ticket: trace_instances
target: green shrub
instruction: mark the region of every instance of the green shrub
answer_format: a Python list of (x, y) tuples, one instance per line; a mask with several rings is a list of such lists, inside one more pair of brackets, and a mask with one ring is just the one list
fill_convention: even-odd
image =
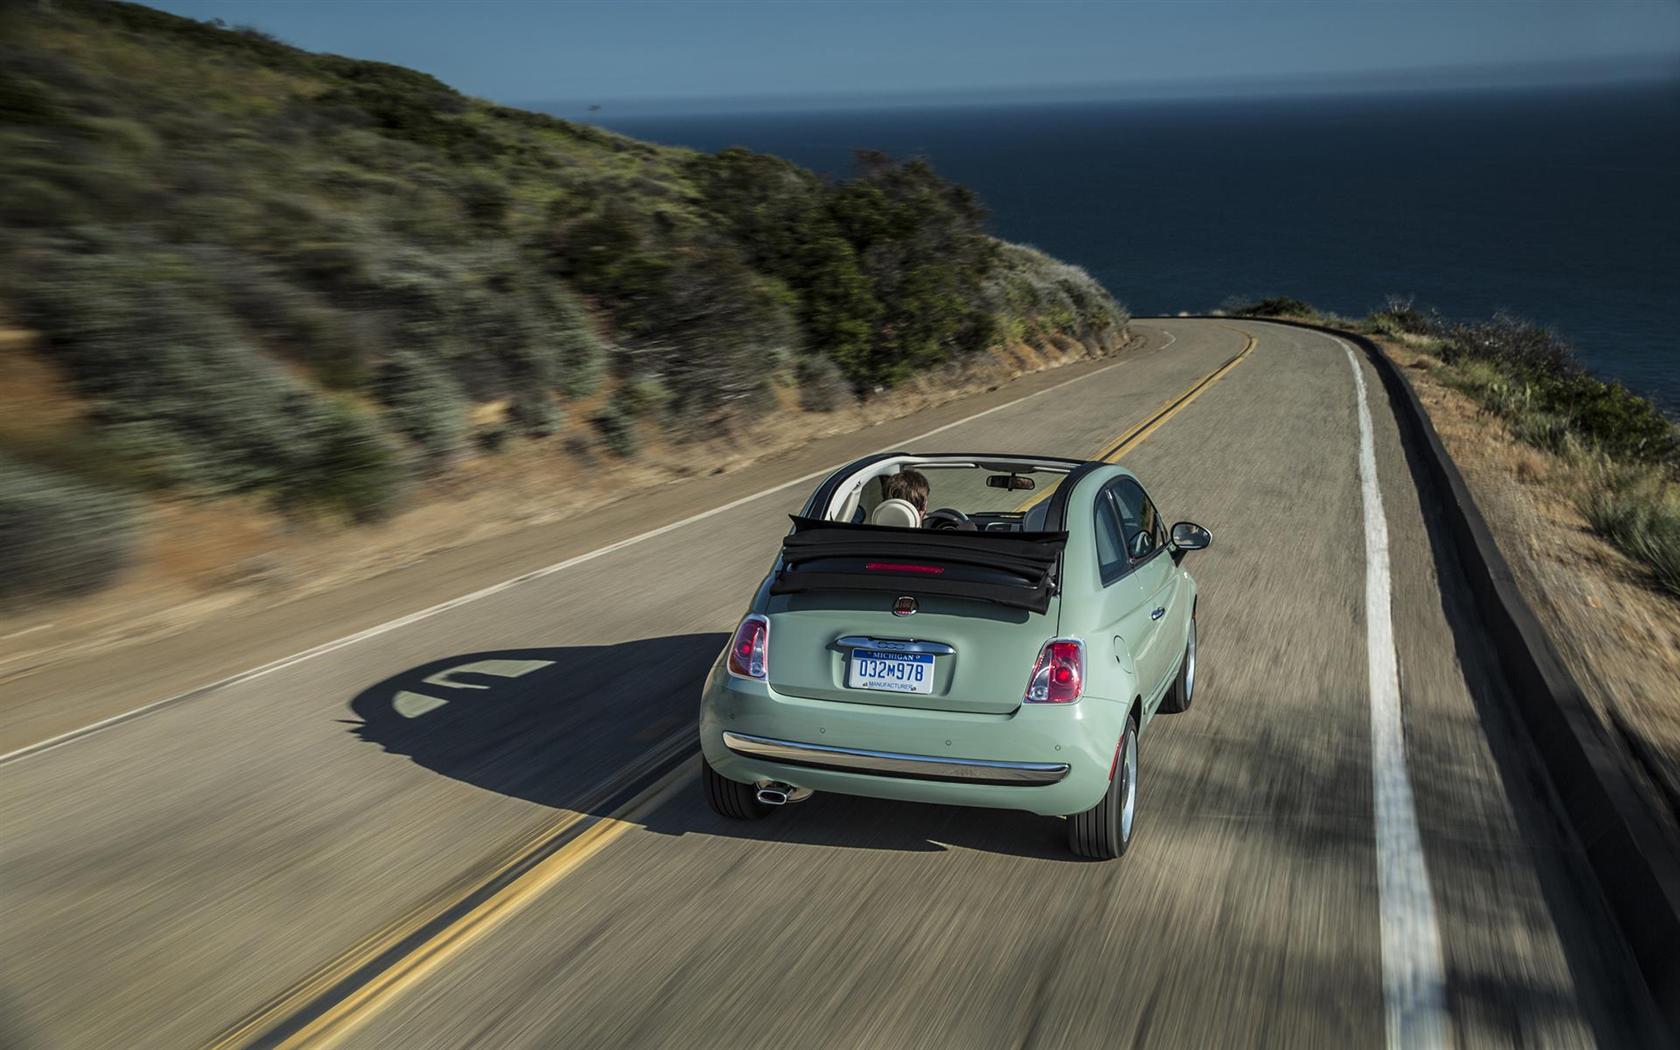
[(462, 448), (467, 432), (466, 401), (459, 387), (446, 371), (419, 354), (407, 350), (394, 353), (378, 369), (373, 388), (374, 395), (386, 408), (386, 418), (393, 429), (418, 445), (433, 467), (447, 463)]
[(125, 420), (108, 422), (100, 428), (99, 433), (114, 462), (113, 466), (128, 473), (133, 484), (158, 488), (202, 486), (215, 469), (204, 462), (210, 453), (200, 447), (187, 435), (160, 420)]
[(1302, 317), (1309, 318), (1318, 316), (1316, 309), (1302, 300), (1287, 296), (1273, 296), (1256, 299), (1233, 297), (1221, 304), (1221, 310), (1227, 314), (1258, 317)]
[(529, 293), (535, 303), (535, 313), (538, 321), (531, 338), (553, 358), (556, 374), (555, 381), (561, 393), (570, 398), (585, 397), (597, 390), (606, 372), (607, 348), (597, 334), (582, 307), (571, 293), (553, 281), (536, 282)]
[(1672, 596), (1680, 597), (1680, 491), (1657, 472), (1612, 469), (1590, 483), (1577, 504), (1593, 529), (1649, 572), (1658, 586)]
[(1119, 333), (1129, 320), (1129, 313), (1081, 268), (1061, 263), (1025, 245), (1001, 244), (998, 265), (984, 283), (984, 298), (995, 318), (996, 338), (1018, 342), (1036, 334), (1057, 333), (1093, 344)]
[(1440, 336), (1450, 327), (1432, 307), (1418, 307), (1412, 297), (1390, 294), (1383, 308), (1373, 312), (1366, 320), (1377, 331), (1390, 336), (1412, 335), (1417, 336)]
[(1573, 447), (1598, 450), (1611, 457), (1646, 464), (1664, 464), (1680, 470), (1680, 432), (1656, 406), (1617, 383), (1608, 383), (1588, 375), (1547, 376), (1521, 372), (1504, 362), (1461, 357), (1445, 378), (1480, 403), (1485, 410), (1506, 419), (1514, 436), (1550, 452), (1565, 452)]
[(408, 471), (394, 442), (373, 417), (346, 402), (334, 400), (315, 416), (308, 453), (285, 471), (276, 487), (278, 504), (287, 511), (318, 510), (360, 524), (386, 519), (399, 505)]
[(340, 77), (340, 85), (321, 94), (313, 101), (329, 114), (356, 113), (386, 136), (440, 150), (456, 161), (482, 160), (496, 155), (497, 143), (467, 117), (468, 103), (462, 96), (428, 75), (383, 63), (342, 59), (328, 56), (322, 62)]
[(70, 595), (91, 590), (108, 583), (132, 558), (136, 541), (135, 513), (129, 500), (120, 493), (72, 479), (60, 473), (0, 458), (0, 605)]
[(1443, 332), (1445, 342), (1439, 354), (1445, 362), (1453, 363), (1467, 358), (1488, 361), (1504, 366), (1525, 377), (1565, 377), (1581, 374), (1583, 370), (1575, 358), (1571, 347), (1550, 330), (1501, 312), (1488, 322), (1452, 325)]
[(457, 190), (457, 198), (468, 220), (479, 233), (488, 235), (505, 232), (512, 196), (506, 185), (500, 181), (480, 176), (475, 176), (465, 180)]
[(379, 342), (374, 333), (361, 317), (350, 312), (307, 301), (293, 303), (279, 326), (257, 333), (267, 344), (308, 366), (322, 385), (337, 389), (353, 389), (364, 382), (368, 361), (377, 353)]
[(0, 126), (60, 126), (71, 118), (55, 92), (35, 80), (14, 74), (10, 70), (12, 55), (6, 54), (6, 65), (0, 67)]
[(32, 255), (19, 283), (25, 318), (50, 335), (45, 348), (63, 367), (79, 393), (95, 403), (94, 418), (157, 479), (210, 491), (269, 490), (287, 507), (321, 507), (359, 522), (387, 514), (400, 494), (401, 457), (372, 416), (319, 394), (255, 352), (221, 308), (209, 282), (184, 256), (145, 249), (129, 255), (71, 254), (58, 250)]
[(853, 402), (853, 391), (838, 366), (829, 358), (812, 355), (800, 355), (795, 362), (794, 373), (798, 387), (800, 407), (806, 411), (833, 412)]
[(100, 488), (131, 491), (165, 484), (141, 459), (120, 433), (110, 428), (91, 428), (77, 427), (40, 431), (27, 428), (11, 429), (0, 423), (0, 458), (8, 458), (17, 464), (45, 470)]
[(1607, 383), (1584, 373), (1553, 379), (1536, 379), (1537, 395), (1547, 409), (1562, 416), (1583, 439), (1613, 457), (1638, 462), (1664, 464), (1680, 472), (1680, 432), (1653, 403), (1632, 393), (1618, 383)]
[(91, 217), (83, 199), (69, 189), (43, 179), (25, 177), (9, 180), (4, 198), (0, 200), (0, 223), (21, 226), (50, 227), (77, 224)]
[(598, 390), (606, 374), (607, 348), (591, 329), (581, 327), (573, 329), (560, 329), (554, 333), (551, 349), (558, 366), (557, 388), (563, 396), (574, 399), (586, 397)]
[(510, 422), (519, 428), (522, 433), (532, 437), (550, 437), (556, 432), (563, 420), (561, 411), (547, 391), (540, 389), (529, 389), (515, 394), (510, 404), (508, 416)]
[(858, 152), (859, 175), (834, 190), (828, 207), (842, 235), (851, 246), (881, 308), (871, 345), (862, 357), (834, 356), (855, 384), (893, 384), (921, 368), (982, 348), (991, 330), (982, 302), (981, 285), (996, 261), (998, 244), (983, 232), (984, 211), (970, 190), (942, 180), (924, 160), (899, 162), (874, 151)]
[(1664, 465), (1680, 473), (1680, 432), (1654, 404), (1616, 383), (1608, 383), (1587, 373), (1575, 360), (1572, 349), (1550, 331), (1503, 316), (1485, 325), (1455, 325), (1448, 330), (1440, 353), (1451, 366), (1448, 381), (1477, 400), (1484, 408), (1508, 420), (1518, 438), (1557, 453), (1573, 444), (1598, 450), (1616, 459)]
[(365, 287), (372, 281), (363, 252), (358, 245), (347, 239), (291, 241), (286, 251), (287, 263), (290, 270), (300, 281), (329, 293), (350, 288)]
[(753, 271), (737, 252), (724, 243), (708, 240), (694, 246), (688, 254), (674, 257), (655, 280), (651, 275), (633, 338), (624, 341), (639, 370), (659, 375), (670, 396), (664, 415), (668, 423), (681, 434), (702, 431), (724, 417), (761, 410), (770, 377), (798, 346), (800, 332), (794, 316), (794, 297), (784, 284)]
[(590, 422), (599, 434), (608, 449), (618, 456), (627, 458), (635, 456), (639, 449), (639, 438), (635, 430), (634, 421), (615, 406), (610, 405), (591, 418)]
[(1511, 431), (1518, 439), (1536, 447), (1557, 455), (1567, 455), (1578, 450), (1579, 444), (1576, 431), (1568, 418), (1551, 412), (1530, 410), (1511, 414)]
[(614, 395), (614, 402), (624, 414), (634, 418), (657, 418), (665, 409), (672, 399), (671, 393), (659, 379), (645, 375), (637, 375), (624, 380)]

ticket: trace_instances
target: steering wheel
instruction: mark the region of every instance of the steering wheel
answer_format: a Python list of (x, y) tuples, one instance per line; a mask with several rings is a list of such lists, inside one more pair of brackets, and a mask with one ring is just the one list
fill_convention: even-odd
[(951, 530), (967, 528), (971, 529), (975, 528), (967, 515), (960, 511), (950, 508), (939, 508), (925, 514), (923, 520), (924, 527), (932, 529), (944, 529)]

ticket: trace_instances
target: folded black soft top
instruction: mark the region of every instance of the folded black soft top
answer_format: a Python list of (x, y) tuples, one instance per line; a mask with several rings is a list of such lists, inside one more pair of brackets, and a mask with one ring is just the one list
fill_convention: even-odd
[(890, 591), (897, 594), (957, 596), (1045, 613), (1056, 588), (1057, 569), (1067, 532), (989, 532), (909, 528), (833, 522), (793, 515), (794, 529), (784, 540), (782, 560), (770, 590), (774, 595), (828, 589)]

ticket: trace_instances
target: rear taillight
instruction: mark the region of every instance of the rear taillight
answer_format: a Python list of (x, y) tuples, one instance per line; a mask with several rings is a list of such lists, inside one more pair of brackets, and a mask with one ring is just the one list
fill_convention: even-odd
[(1085, 666), (1083, 644), (1075, 639), (1054, 639), (1044, 645), (1035, 664), (1023, 700), (1028, 703), (1070, 703), (1081, 697)]
[(765, 616), (754, 613), (744, 618), (732, 639), (727, 664), (728, 673), (738, 677), (760, 680), (767, 678), (768, 658), (768, 639), (769, 623)]

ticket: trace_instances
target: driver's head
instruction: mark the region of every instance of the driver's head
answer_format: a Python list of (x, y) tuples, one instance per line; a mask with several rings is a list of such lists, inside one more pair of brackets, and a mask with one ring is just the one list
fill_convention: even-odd
[(888, 499), (901, 499), (913, 504), (921, 515), (926, 513), (930, 486), (925, 476), (918, 471), (907, 469), (895, 474), (886, 476), (883, 480), (883, 498)]

